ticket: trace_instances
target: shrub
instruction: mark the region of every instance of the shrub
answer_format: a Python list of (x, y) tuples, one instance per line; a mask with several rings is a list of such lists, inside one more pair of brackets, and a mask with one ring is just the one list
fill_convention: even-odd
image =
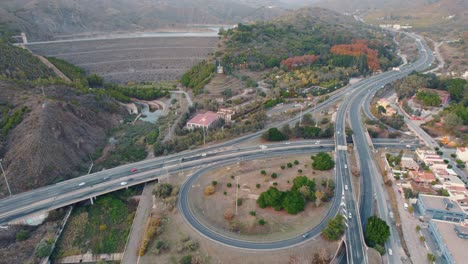
[(297, 165), (299, 164), (299, 161), (298, 160), (294, 160), (294, 164)]
[(230, 178), (233, 179), (234, 179), (234, 175), (231, 175)]
[(266, 175), (267, 174), (265, 170), (261, 170), (261, 172), (259, 172), (263, 175)]
[(255, 211), (251, 211), (248, 213), (252, 216), (256, 216), (256, 212)]
[(174, 187), (170, 184), (166, 183), (160, 183), (159, 185), (158, 183), (153, 191), (153, 193), (154, 195), (159, 198), (166, 198), (170, 196), (172, 192), (173, 188)]
[(43, 258), (48, 256), (51, 254), (52, 246), (48, 241), (43, 240), (43, 241), (40, 242), (36, 249), (35, 253), (36, 257), (41, 258)]
[(28, 230), (22, 229), (23, 230), (19, 230), (16, 234), (16, 240), (18, 241), (22, 241), (27, 240), (30, 236), (30, 232)]
[(298, 173), (302, 173), (304, 171), (302, 169), (298, 169)]
[(256, 186), (256, 188), (260, 188), (261, 186), (262, 185), (257, 183)]
[(181, 258), (179, 263), (182, 264), (191, 264), (192, 262), (192, 257), (191, 255), (187, 255)]
[(225, 195), (227, 195), (227, 192), (225, 191), (222, 193)]
[(218, 182), (216, 181), (212, 181), (212, 185), (215, 186), (216, 186)]
[(232, 184), (231, 183), (227, 183), (227, 187), (230, 188), (232, 187)]
[(288, 162), (290, 163), (287, 163), (287, 167), (290, 168), (292, 168), (293, 164), (292, 166), (292, 163)]
[(377, 245), (373, 248), (381, 254), (379, 255), (383, 255), (385, 253), (385, 249), (384, 247), (380, 245)]
[(233, 210), (230, 208), (229, 208), (225, 210), (224, 215), (224, 219), (228, 221), (229, 221), (233, 220), (234, 216), (235, 216)]
[(260, 219), (258, 222), (258, 224), (262, 225), (262, 226), (266, 224), (267, 223), (264, 219)]
[(215, 189), (214, 186), (213, 186), (209, 185), (211, 186), (206, 186), (204, 190), (204, 194), (208, 196), (213, 194), (215, 193)]
[(242, 198), (238, 198), (237, 201), (237, 206), (241, 206), (243, 201), (243, 199)]
[(283, 171), (285, 169), (285, 165), (282, 165), (280, 166)]
[(278, 174), (276, 173), (272, 173), (271, 177), (274, 179), (276, 179), (278, 176)]
[(273, 182), (273, 186), (277, 186), (279, 184), (277, 182)]

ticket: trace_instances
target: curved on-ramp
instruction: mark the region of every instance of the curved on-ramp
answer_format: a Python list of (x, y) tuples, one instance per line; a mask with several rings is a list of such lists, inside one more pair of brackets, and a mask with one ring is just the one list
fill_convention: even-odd
[[(223, 161), (197, 171), (189, 177), (180, 189), (178, 202), (178, 206), (187, 223), (201, 235), (215, 242), (223, 244), (232, 247), (246, 250), (265, 251), (275, 250), (288, 248), (308, 242), (321, 233), (321, 230), (326, 226), (328, 219), (333, 217), (337, 214), (339, 207), (339, 192), (341, 189), (340, 181), (336, 178), (341, 176), (337, 174), (335, 178), (336, 185), (334, 198), (332, 200), (332, 205), (326, 215), (322, 219), (319, 224), (307, 231), (308, 236), (305, 239), (302, 234), (287, 239), (275, 241), (262, 242), (242, 240), (230, 237), (212, 230), (200, 222), (194, 214), (189, 204), (189, 190), (193, 184), (200, 176), (213, 169), (238, 162), (235, 158), (231, 160)], [(295, 155), (308, 154), (317, 153), (321, 151), (328, 151), (331, 149), (322, 149), (313, 148), (306, 150), (302, 149), (298, 150), (289, 150), (281, 153), (261, 154), (249, 157), (243, 160), (250, 160), (259, 159), (276, 156)]]

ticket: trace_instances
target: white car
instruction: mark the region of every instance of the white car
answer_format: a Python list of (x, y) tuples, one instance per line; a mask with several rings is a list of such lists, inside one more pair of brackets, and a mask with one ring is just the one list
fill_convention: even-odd
[(260, 145), (260, 148), (263, 149), (267, 149), (267, 146), (263, 145)]
[(202, 153), (201, 156), (204, 157), (208, 154), (205, 153)]
[(308, 237), (308, 233), (304, 233), (302, 236), (303, 238), (307, 238)]
[(78, 186), (82, 186), (85, 185), (85, 182), (82, 182), (78, 184)]
[(345, 185), (345, 190), (348, 190), (348, 185)]
[(125, 181), (123, 182), (121, 182), (120, 185), (122, 185), (122, 186), (127, 184), (127, 182)]
[(393, 255), (392, 249), (388, 249), (388, 251), (389, 255)]
[(344, 167), (346, 170), (348, 168), (346, 164), (345, 163)]
[(350, 212), (348, 216), (350, 220), (352, 217), (351, 213)]

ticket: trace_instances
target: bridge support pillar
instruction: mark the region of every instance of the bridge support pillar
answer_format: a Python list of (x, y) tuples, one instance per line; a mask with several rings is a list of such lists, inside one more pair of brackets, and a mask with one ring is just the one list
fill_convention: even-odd
[(95, 205), (94, 204), (93, 198), (95, 197), (90, 197), (90, 198), (91, 205)]

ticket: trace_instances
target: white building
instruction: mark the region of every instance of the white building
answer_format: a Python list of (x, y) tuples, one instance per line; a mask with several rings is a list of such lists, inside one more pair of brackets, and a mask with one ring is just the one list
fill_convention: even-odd
[(458, 158), (459, 159), (466, 163), (467, 161), (468, 163), (468, 148), (460, 147), (462, 148), (457, 148), (456, 153), (456, 154)]

